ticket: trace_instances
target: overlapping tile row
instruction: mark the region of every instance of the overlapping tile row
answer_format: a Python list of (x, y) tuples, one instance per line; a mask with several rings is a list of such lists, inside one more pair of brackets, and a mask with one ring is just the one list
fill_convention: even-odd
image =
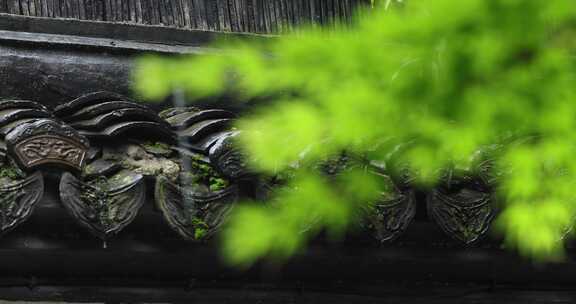
[[(248, 187), (253, 198), (265, 198), (276, 185), (272, 182), (247, 169), (244, 156), (235, 146), (235, 140), (242, 132), (233, 127), (235, 115), (227, 111), (215, 109), (204, 110), (192, 107), (171, 108), (158, 113), (125, 97), (110, 92), (98, 92), (82, 96), (50, 111), (40, 104), (30, 101), (8, 100), (0, 101), (0, 232), (6, 232), (25, 222), (42, 198), (44, 174), (48, 172), (59, 173), (59, 194), (62, 205), (80, 225), (104, 241), (121, 233), (137, 216), (143, 205), (153, 203), (166, 224), (184, 239), (196, 241), (207, 240), (217, 232)], [(360, 227), (380, 242), (390, 242), (400, 237), (410, 226), (418, 212), (426, 211), (428, 218), (435, 222), (449, 237), (466, 244), (474, 243), (485, 235), (497, 211), (493, 202), (492, 189), (497, 178), (491, 175), (490, 161), (478, 162), (480, 167), (472, 171), (480, 174), (446, 172), (442, 183), (434, 189), (426, 191), (424, 200), (418, 200), (409, 173), (401, 170), (400, 178), (392, 178), (379, 164), (372, 164), (372, 172), (393, 190), (383, 194), (378, 201), (364, 207)], [(355, 166), (351, 157), (344, 157), (317, 167), (326, 174), (338, 174), (340, 167)], [(146, 198), (146, 193), (154, 193), (154, 198)]]
[(193, 107), (168, 109), (160, 113), (161, 117), (169, 123), (178, 140), (178, 146), (173, 148), (178, 151), (182, 171), (178, 178), (172, 179), (162, 176), (156, 180), (155, 198), (157, 206), (162, 212), (164, 218), (172, 228), (187, 239), (200, 239), (212, 236), (223, 223), (239, 197), (239, 189), (237, 182), (246, 172), (242, 158), (231, 158), (226, 155), (235, 155), (235, 149), (229, 144), (238, 133), (231, 127), (235, 115), (227, 111), (214, 109), (210, 110), (201, 110)]
[(219, 167), (218, 149), (212, 149), (213, 146), (220, 146), (235, 133), (229, 130), (231, 113), (219, 110), (202, 111), (192, 108), (168, 109), (159, 115), (144, 106), (112, 93), (99, 92), (86, 95), (56, 108), (54, 114), (88, 138), (92, 143), (86, 165), (80, 175), (65, 173), (62, 178), (60, 188), (62, 203), (80, 223), (102, 239), (106, 239), (118, 233), (133, 220), (146, 200), (145, 179), (155, 179), (155, 202), (167, 224), (186, 239), (205, 239), (213, 234), (223, 221), (232, 204), (237, 198), (238, 189), (231, 179), (214, 169)]
[(115, 22), (152, 25), (160, 25), (188, 29), (265, 33), (284, 31), (298, 24), (311, 23), (326, 23), (330, 20), (347, 20), (351, 17), (356, 6), (369, 2), (364, 0), (0, 0), (0, 13), (6, 13), (29, 16)]
[(44, 186), (44, 181), (42, 173), (38, 171), (38, 167), (47, 164), (57, 164), (72, 170), (81, 168), (83, 164), (83, 159), (88, 148), (88, 141), (74, 130), (57, 119), (43, 106), (34, 102), (18, 100), (4, 100), (0, 104), (0, 233), (6, 233), (25, 221), (32, 213), (34, 208), (43, 196)]

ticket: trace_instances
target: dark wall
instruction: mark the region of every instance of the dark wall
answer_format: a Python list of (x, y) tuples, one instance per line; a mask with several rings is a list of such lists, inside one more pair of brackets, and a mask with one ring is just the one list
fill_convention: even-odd
[[(77, 98), (88, 93), (100, 91), (108, 91), (117, 93), (138, 101), (144, 101), (135, 94), (133, 87), (133, 76), (134, 60), (146, 52), (132, 48), (115, 48), (107, 49), (92, 45), (74, 45), (43, 43), (34, 43), (22, 45), (7, 43), (0, 38), (0, 100), (6, 99), (29, 100), (39, 102), (51, 108)], [(213, 98), (195, 101), (195, 105), (203, 107), (221, 108), (240, 113), (246, 107), (246, 103), (235, 102), (233, 97), (227, 96), (220, 96)], [(157, 110), (173, 106), (174, 102), (172, 95), (167, 98), (148, 102), (148, 106)]]
[(162, 25), (181, 28), (241, 32), (255, 32), (259, 33), (283, 31), (297, 24), (312, 22), (319, 23), (324, 23), (332, 19), (348, 20), (352, 14), (353, 8), (368, 0), (0, 0), (0, 13), (5, 13), (29, 16), (60, 17), (76, 19), (132, 23), (137, 24)]
[(86, 52), (78, 52), (72, 53), (61, 50), (29, 49), (20, 47), (0, 46), (0, 85), (2, 98), (11, 98), (33, 100), (41, 102), (46, 105), (52, 106), (69, 101), (87, 92), (106, 90), (130, 95), (130, 72), (131, 62), (129, 57), (102, 53), (98, 54)]
[[(151, 54), (171, 56), (178, 55), (202, 55), (216, 50), (208, 47), (211, 41), (226, 39), (269, 39), (259, 35), (200, 31), (190, 31), (173, 28), (55, 19), (43, 19), (9, 15), (0, 15), (0, 99), (23, 99), (36, 101), (51, 107), (67, 102), (87, 93), (99, 91), (111, 91), (134, 98), (132, 74), (134, 59), (146, 54)], [(232, 109), (238, 104), (230, 102), (227, 98), (217, 98), (217, 100), (206, 100), (214, 106)], [(150, 106), (159, 108), (173, 104), (169, 98), (162, 103), (151, 103)]]

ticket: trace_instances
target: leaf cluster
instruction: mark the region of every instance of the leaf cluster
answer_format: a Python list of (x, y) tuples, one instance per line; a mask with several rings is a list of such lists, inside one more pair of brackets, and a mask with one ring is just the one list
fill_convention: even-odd
[(273, 174), (296, 165), (301, 173), (288, 187), (292, 190), (276, 196), (283, 203), (277, 208), (254, 206), (239, 208), (225, 236), (228, 257), (235, 262), (249, 262), (260, 256), (278, 252), (291, 255), (304, 243), (308, 235), (298, 230), (312, 213), (321, 218), (317, 226), (339, 231), (347, 225), (351, 207), (357, 199), (352, 193), (373, 199), (379, 190), (364, 186), (375, 184), (372, 178), (349, 178), (346, 187), (356, 190), (341, 195), (333, 184), (323, 182), (318, 174), (306, 168), (321, 160), (335, 156), (345, 150), (361, 154), (390, 168), (397, 166), (408, 167), (420, 184), (432, 186), (447, 167), (474, 170), (482, 159), (478, 151), (495, 144), (499, 146), (489, 157), (500, 177), (497, 197), (506, 207), (497, 222), (509, 245), (530, 256), (547, 257), (562, 255), (562, 239), (570, 230), (576, 209), (573, 185), (576, 180), (576, 160), (573, 156), (576, 140), (576, 109), (574, 40), (576, 8), (572, 0), (541, 1), (537, 0), (416, 0), (404, 2), (400, 9), (364, 11), (351, 26), (327, 30), (313, 28), (267, 41), (225, 43), (226, 53), (181, 59), (146, 58), (141, 61), (136, 76), (139, 92), (150, 97), (163, 96), (175, 88), (183, 88), (190, 96), (202, 97), (231, 91), (241, 99), (263, 96), (278, 96), (274, 103), (258, 109), (237, 124), (243, 135), (241, 141), (255, 168)]

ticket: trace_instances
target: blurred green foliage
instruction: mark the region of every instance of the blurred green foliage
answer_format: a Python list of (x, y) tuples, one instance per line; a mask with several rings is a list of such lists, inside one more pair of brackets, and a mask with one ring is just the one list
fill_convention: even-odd
[[(328, 180), (313, 169), (319, 161), (340, 155), (342, 150), (384, 163), (389, 168), (402, 163), (415, 172), (417, 182), (426, 185), (435, 184), (442, 169), (449, 167), (473, 170), (480, 160), (478, 151), (489, 145), (498, 146), (489, 153), (498, 176), (497, 198), (505, 207), (496, 224), (509, 246), (517, 248), (522, 254), (539, 258), (562, 257), (564, 236), (570, 232), (576, 209), (574, 186), (576, 179), (576, 114), (574, 38), (576, 19), (576, 6), (572, 0), (543, 1), (539, 0), (411, 0), (396, 9), (376, 9), (363, 13), (353, 24), (328, 30), (315, 27), (267, 41), (223, 43), (226, 53), (174, 59), (148, 57), (139, 62), (136, 81), (138, 91), (146, 97), (155, 98), (169, 94), (174, 87), (183, 89), (193, 98), (232, 92), (243, 99), (259, 96), (278, 96), (275, 102), (260, 108), (237, 124), (243, 131), (241, 141), (256, 168), (272, 175), (290, 169), (296, 173), (274, 197), (274, 202), (265, 206), (257, 203), (238, 208), (224, 233), (225, 254), (233, 263), (246, 264), (266, 255), (285, 257), (297, 252), (309, 239), (324, 229), (332, 236), (341, 235), (349, 225), (359, 202), (372, 202), (384, 189), (367, 164), (345, 171), (335, 180)], [(389, 154), (407, 141), (400, 156), (390, 159)]]

